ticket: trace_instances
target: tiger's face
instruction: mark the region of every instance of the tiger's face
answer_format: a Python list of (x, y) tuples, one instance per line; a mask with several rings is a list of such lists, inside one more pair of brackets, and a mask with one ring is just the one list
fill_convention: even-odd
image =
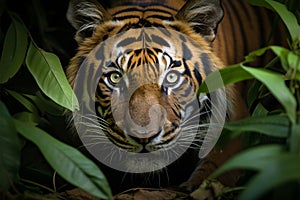
[[(113, 48), (113, 50), (118, 56), (111, 58), (108, 66), (103, 67), (102, 75), (100, 79), (96, 97), (98, 103), (96, 108), (97, 114), (103, 118), (108, 123), (107, 130), (111, 140), (116, 144), (129, 151), (136, 152), (150, 152), (162, 148), (166, 148), (176, 141), (183, 124), (187, 119), (187, 114), (191, 115), (191, 111), (188, 113), (187, 109), (196, 109), (199, 104), (196, 97), (196, 93), (201, 83), (201, 75), (197, 68), (188, 68), (189, 63), (185, 59), (181, 51), (171, 52), (167, 50), (174, 45), (172, 41), (161, 39), (158, 41), (150, 39), (145, 43), (146, 37), (152, 37), (154, 33), (157, 36), (158, 29), (143, 29), (133, 31), (137, 36), (125, 38), (131, 42), (132, 47), (122, 48)], [(164, 40), (165, 46), (161, 46), (161, 40)], [(156, 45), (160, 45), (160, 48), (154, 47)], [(142, 44), (146, 43), (144, 48)], [(105, 116), (102, 114), (106, 112)]]
[[(79, 45), (77, 54), (71, 61), (67, 69), (68, 80), (75, 90), (85, 114), (81, 116), (78, 124), (85, 124), (85, 135), (91, 145), (99, 144), (104, 146), (111, 142), (120, 150), (137, 153), (146, 153), (170, 149), (175, 154), (179, 154), (177, 149), (186, 149), (192, 143), (199, 148), (202, 144), (213, 119), (215, 124), (222, 117), (220, 113), (214, 115), (212, 111), (214, 107), (224, 106), (225, 94), (223, 90), (208, 94), (198, 94), (199, 87), (208, 73), (222, 67), (221, 63), (211, 50), (210, 44), (213, 40), (217, 25), (222, 16), (222, 10), (218, 1), (188, 1), (179, 12), (164, 6), (121, 6), (109, 12), (96, 1), (85, 1), (75, 0), (70, 3), (68, 14), (68, 19), (77, 30), (76, 39)], [(104, 136), (110, 141), (103, 141)]]

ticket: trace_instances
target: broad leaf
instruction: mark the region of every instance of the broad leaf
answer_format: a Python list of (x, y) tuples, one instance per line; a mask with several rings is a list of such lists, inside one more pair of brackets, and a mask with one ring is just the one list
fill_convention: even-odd
[(225, 85), (227, 85), (241, 81), (246, 80), (253, 78), (253, 76), (246, 71), (242, 68), (241, 68), (240, 64), (236, 64), (236, 65), (229, 66), (225, 68), (213, 72), (208, 75), (203, 83), (200, 87), (199, 92), (211, 92), (219, 88), (221, 88)]
[(296, 55), (295, 53), (291, 52), (290, 51), (287, 57), (287, 60), (289, 64), (290, 67), (298, 71), (300, 71), (300, 55)]
[(287, 114), (292, 122), (295, 122), (296, 113), (296, 109), (297, 103), (294, 97), (288, 88), (285, 84), (285, 81), (283, 75), (264, 69), (260, 69), (248, 67), (244, 67), (242, 68), (258, 80), (262, 82), (270, 91), (274, 96), (281, 104), (285, 109)]
[[(242, 192), (241, 196), (238, 198), (241, 200), (248, 200), (257, 199), (267, 192), (271, 190), (288, 182), (297, 181), (300, 183), (300, 160), (299, 156), (287, 153), (283, 153), (274, 157), (268, 158), (268, 165), (266, 165), (264, 169), (251, 179), (251, 180), (247, 185), (246, 190)], [(259, 161), (257, 164), (260, 165)]]
[(39, 124), (40, 120), (39, 116), (37, 116), (37, 115), (30, 112), (20, 112), (13, 115), (14, 118), (27, 123), (28, 124), (32, 124), (30, 125), (35, 126)]
[(43, 92), (56, 103), (64, 107), (73, 111), (78, 109), (78, 102), (76, 97), (73, 91), (66, 78), (60, 62), (57, 56), (51, 53), (46, 52), (38, 48), (31, 42), (28, 51), (26, 58), (26, 64), (29, 70), (35, 79), (37, 83)]
[(223, 173), (230, 170), (239, 169), (244, 169), (261, 171), (265, 169), (269, 169), (270, 165), (271, 166), (269, 162), (274, 158), (276, 158), (279, 154), (283, 152), (283, 148), (281, 146), (277, 145), (264, 145), (266, 146), (261, 146), (254, 148), (249, 149), (242, 152), (232, 158), (225, 163), (210, 176), (212, 179), (217, 177)]
[(291, 152), (297, 154), (295, 155), (300, 155), (300, 124), (294, 124), (293, 126), (292, 124), (291, 132), (291, 136), (289, 140), (290, 146), (290, 150)]
[(12, 22), (7, 31), (5, 38), (0, 61), (0, 83), (4, 83), (8, 81), (9, 79), (15, 75), (20, 68), (24, 60), (28, 43), (28, 36), (27, 31), (24, 25), (20, 20), (20, 19), (14, 16), (12, 16)]
[(257, 80), (253, 80), (253, 81), (247, 92), (247, 104), (250, 109), (252, 109), (255, 104), (255, 102), (256, 104), (259, 97), (261, 92), (264, 87), (261, 82)]
[(256, 199), (266, 192), (280, 185), (290, 181), (300, 181), (300, 159), (298, 155), (290, 154), (284, 151), (284, 148), (278, 145), (266, 145), (249, 149), (242, 152), (237, 155), (228, 161), (213, 173), (209, 178), (215, 178), (227, 171), (237, 169), (245, 169), (257, 171), (257, 175), (253, 177), (250, 181), (246, 186), (247, 189), (242, 193), (239, 199), (245, 200)]
[(282, 115), (273, 115), (269, 116), (262, 116), (250, 117), (243, 119), (239, 121), (228, 123), (225, 124), (224, 128), (230, 130), (234, 132), (245, 132), (247, 131), (261, 133), (269, 136), (285, 138), (288, 137), (289, 129), (289, 120), (286, 116)]
[(102, 173), (99, 169), (93, 162), (88, 159), (77, 150), (59, 141), (52, 137), (42, 130), (36, 127), (27, 124), (18, 120), (14, 120), (17, 131), (23, 136), (27, 139), (36, 144), (48, 162), (57, 172), (61, 176), (69, 182), (74, 185), (83, 189), (84, 190), (97, 197), (105, 199), (112, 199), (112, 195), (108, 184), (106, 179)]
[(0, 155), (1, 153), (0, 160), (0, 189), (8, 190), (11, 185), (17, 178), (20, 164), (21, 148), (21, 143), (19, 137), (15, 128), (13, 120), (3, 102), (0, 100)]
[(37, 92), (35, 97), (35, 102), (36, 104), (43, 113), (47, 113), (52, 115), (55, 116), (62, 116), (64, 114), (65, 110), (57, 104), (52, 101), (44, 96), (41, 92)]
[(300, 27), (296, 18), (294, 14), (288, 10), (286, 6), (285, 5), (280, 3), (273, 0), (265, 0), (279, 15), (287, 27), (292, 39), (292, 41), (300, 41)]
[[(295, 122), (296, 110), (296, 101), (294, 97), (285, 84), (285, 81), (283, 75), (274, 72), (269, 70), (256, 68), (246, 67), (241, 64), (231, 66), (212, 73), (207, 76), (206, 79), (199, 89), (199, 92), (210, 92), (229, 84), (248, 79), (255, 78), (264, 84), (281, 104), (285, 109), (288, 115), (292, 122)], [(224, 81), (220, 81), (221, 78)], [(247, 58), (250, 59), (250, 57)]]
[(255, 108), (252, 114), (252, 116), (256, 117), (259, 116), (267, 116), (268, 112), (268, 111), (260, 102)]
[[(300, 27), (297, 20), (296, 16), (291, 12), (287, 9), (286, 5), (273, 0), (249, 0), (247, 1), (253, 5), (266, 7), (266, 8), (275, 10), (279, 15), (285, 24), (290, 34), (293, 41), (297, 41), (300, 42)], [(295, 5), (297, 5), (298, 7), (298, 2), (295, 1)], [(296, 8), (296, 12), (298, 11)]]
[(269, 47), (263, 47), (265, 48), (258, 49), (251, 52), (246, 56), (245, 55), (245, 60), (241, 63), (248, 63), (254, 61), (255, 61), (256, 57), (263, 56), (261, 55), (265, 54), (266, 51), (269, 50)]
[(35, 114), (38, 114), (37, 108), (36, 107), (31, 101), (21, 94), (17, 92), (10, 90), (6, 90), (8, 93), (20, 103), (29, 111)]
[(281, 66), (287, 71), (289, 70), (290, 66), (287, 60), (288, 55), (290, 51), (290, 50), (287, 49), (283, 47), (277, 46), (272, 46), (270, 47), (275, 54), (279, 57), (281, 62)]

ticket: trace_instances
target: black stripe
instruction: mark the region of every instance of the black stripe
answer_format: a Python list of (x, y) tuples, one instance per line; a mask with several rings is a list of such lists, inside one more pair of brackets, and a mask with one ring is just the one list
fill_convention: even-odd
[(186, 60), (184, 57), (183, 61), (185, 70), (184, 73), (185, 74), (190, 77), (193, 77), (191, 76), (191, 72), (189, 68), (189, 67), (186, 62)]
[[(264, 20), (266, 20), (268, 24), (269, 23), (272, 21), (271, 17), (268, 15), (262, 15), (265, 14), (266, 10), (264, 10), (264, 13), (262, 9), (258, 9), (257, 13), (256, 11), (256, 16), (258, 20), (256, 20), (259, 26), (259, 30), (258, 30), (260, 34), (260, 44), (262, 45), (257, 48), (261, 48), (267, 45), (267, 39), (269, 38), (265, 38), (265, 36), (269, 36), (270, 32), (268, 33), (266, 33), (266, 24)], [(264, 19), (267, 17), (269, 19)]]
[[(157, 53), (156, 49), (148, 48), (146, 50), (148, 55), (151, 56), (151, 60), (152, 59), (154, 63), (158, 63), (158, 59), (156, 55), (157, 55)], [(154, 57), (154, 61), (153, 59)]]
[(163, 28), (159, 28), (156, 30), (158, 30), (162, 33), (168, 38), (169, 38), (171, 34), (168, 30), (169, 29)]
[(176, 31), (180, 32), (181, 28), (180, 30), (180, 26), (174, 25), (170, 25), (170, 27), (174, 29)]
[(117, 47), (123, 47), (133, 43), (136, 42), (136, 38), (132, 37), (128, 38), (127, 38), (121, 41), (117, 44)]
[(165, 28), (165, 26), (164, 25), (160, 23), (155, 23), (155, 22), (151, 24), (155, 27)]
[(132, 64), (132, 56), (130, 56), (127, 63), (128, 69), (132, 69), (130, 67)]
[(145, 9), (145, 11), (149, 12), (147, 11), (155, 12), (159, 12), (173, 16), (171, 15), (173, 14), (165, 10), (157, 8), (148, 8), (150, 9)]
[(95, 54), (95, 58), (98, 60), (104, 60), (105, 56), (104, 55), (105, 50), (104, 52), (104, 46), (102, 43), (98, 49)]
[(168, 17), (156, 14), (152, 14), (154, 15), (150, 15), (146, 17), (146, 19), (153, 18), (159, 19), (162, 20), (170, 21), (174, 21), (174, 17)]
[(245, 13), (247, 18), (249, 21), (247, 22), (251, 23), (253, 21), (250, 20), (251, 16), (251, 13), (249, 11), (251, 10), (247, 9), (248, 7), (244, 4), (247, 2), (243, 1), (239, 1), (241, 0), (237, 1), (239, 3), (239, 7), (243, 7), (239, 9), (241, 10), (240, 11), (244, 12)]
[[(237, 43), (233, 41), (233, 43), (229, 45), (226, 39), (226, 35), (228, 31), (233, 30), (228, 34), (232, 34), (232, 38), (236, 38), (236, 32), (234, 30), (234, 24), (233, 20), (234, 20), (231, 14), (230, 9), (229, 9), (227, 4), (225, 2), (223, 5), (225, 9), (225, 15), (227, 15), (229, 20), (228, 20), (230, 24), (230, 28), (231, 29), (227, 30), (222, 29), (223, 37), (222, 39), (225, 43), (224, 47), (226, 48), (226, 52), (231, 52), (230, 51), (229, 48), (232, 48), (231, 45), (234, 47), (234, 52), (238, 51), (237, 50)], [(229, 61), (231, 60), (231, 56), (227, 53), (226, 53), (227, 61)], [(229, 3), (231, 1), (225, 1)], [(235, 55), (231, 55), (235, 57), (237, 56)], [(233, 61), (236, 62), (236, 60)]]
[(200, 73), (198, 69), (199, 69), (199, 66), (198, 65), (200, 64), (196, 63), (195, 62), (195, 66), (196, 66), (193, 71), (197, 81), (198, 81), (199, 85), (202, 83), (202, 78)]
[(190, 50), (186, 45), (185, 43), (182, 43), (183, 57), (185, 60), (190, 60), (192, 57), (193, 56), (191, 51)]
[(153, 2), (135, 2), (137, 1), (129, 2), (124, 2), (119, 4), (119, 6), (135, 6), (136, 8), (141, 7), (143, 8), (148, 7), (147, 10), (148, 8), (151, 9), (156, 9), (151, 7), (163, 7), (167, 9), (174, 10), (172, 11), (177, 11), (177, 9), (176, 9), (165, 4), (164, 4), (159, 0), (159, 3), (155, 2), (151, 1)]
[(122, 34), (125, 34), (127, 30), (129, 30), (131, 28), (132, 24), (128, 23), (129, 24), (125, 24), (122, 28), (121, 26), (120, 30), (118, 30), (117, 35), (114, 37), (120, 37), (124, 35)]
[[(84, 97), (83, 95), (86, 94), (82, 91), (85, 91), (85, 85), (86, 87), (85, 78), (82, 74), (83, 73), (79, 73), (81, 71), (79, 71), (77, 75), (74, 83), (74, 91), (76, 95), (76, 96), (78, 99), (80, 103), (81, 101)], [(80, 70), (83, 70), (85, 67), (86, 69), (87, 61), (88, 60), (84, 60), (82, 64), (80, 66)]]
[(211, 60), (208, 55), (207, 53), (203, 53), (200, 55), (200, 59), (202, 63), (204, 70), (205, 74), (207, 75), (211, 73), (212, 72), (211, 68), (213, 64), (212, 64)]
[[(102, 88), (98, 87), (96, 89), (96, 94), (102, 99), (106, 99), (108, 97), (110, 97), (102, 92), (106, 92), (100, 89)], [(104, 84), (107, 88), (107, 90), (112, 91), (112, 89), (107, 86), (102, 79), (100, 79), (99, 83)], [(99, 102), (96, 101), (95, 104), (95, 106), (99, 106), (101, 107)]]
[(186, 42), (186, 37), (184, 35), (180, 35), (179, 37), (182, 42)]
[(113, 17), (113, 19), (111, 20), (118, 21), (118, 20), (121, 21), (127, 19), (132, 19), (133, 18), (140, 19), (140, 16), (136, 15), (128, 15), (124, 16), (118, 17)]
[[(126, 140), (126, 138), (123, 133), (118, 132), (118, 130), (116, 130), (112, 129), (113, 132), (114, 130), (115, 134), (119, 134), (117, 135), (119, 136), (123, 139), (125, 140), (121, 140), (120, 138), (117, 138), (113, 136), (109, 133), (107, 131), (106, 135), (109, 140), (115, 144), (117, 144), (118, 146), (119, 143), (127, 146), (130, 145)], [(120, 147), (123, 148), (124, 150), (124, 147)]]
[(170, 47), (169, 43), (163, 38), (159, 36), (157, 36), (153, 34), (150, 36), (152, 37), (152, 41), (156, 43), (165, 47)]
[(181, 119), (180, 106), (179, 104), (178, 106), (174, 105), (177, 107), (175, 108), (171, 106), (171, 108), (173, 112), (178, 119)]
[[(151, 38), (149, 37), (149, 34), (146, 33), (144, 31), (142, 35), (143, 36), (143, 39), (144, 41), (142, 42), (151, 43)], [(145, 47), (148, 47), (147, 45)], [(143, 45), (145, 45), (143, 44)], [(144, 46), (143, 47), (144, 47)]]
[(138, 7), (131, 7), (129, 8), (123, 9), (119, 11), (117, 11), (117, 12), (113, 14), (115, 16), (122, 13), (127, 12), (135, 12), (133, 11), (143, 12), (143, 9), (139, 9)]
[[(174, 132), (176, 128), (172, 128), (172, 129), (164, 134), (163, 137), (166, 137), (173, 133), (174, 133)], [(169, 138), (168, 140), (164, 141), (164, 145), (165, 144), (174, 139), (175, 138)], [(178, 127), (178, 126), (177, 125), (177, 127)]]
[(184, 92), (184, 96), (186, 97), (191, 95), (193, 88), (191, 87), (187, 87)]
[[(233, 11), (231, 12), (235, 13), (236, 17), (234, 18), (236, 19), (238, 24), (236, 24), (240, 27), (232, 27), (235, 29), (240, 29), (241, 31), (242, 37), (243, 39), (246, 35), (245, 29), (246, 31), (248, 27), (244, 27), (244, 23), (240, 17), (239, 17), (238, 13), (240, 8), (236, 7), (233, 3), (232, 1), (227, 1), (231, 4), (231, 8)], [(243, 56), (245, 56), (247, 54), (248, 46), (247, 42), (243, 40), (243, 44), (244, 44), (242, 51), (243, 51)], [(233, 31), (234, 33), (234, 30)]]
[[(92, 63), (88, 66), (86, 65), (86, 70), (88, 70), (87, 73), (88, 73), (86, 78), (85, 75), (83, 78), (85, 79), (83, 84), (87, 84), (89, 88), (94, 87), (90, 85), (93, 84), (97, 84), (98, 80), (94, 80), (95, 72), (95, 65), (96, 64)], [(98, 68), (102, 68), (101, 67), (97, 67), (96, 65), (97, 70)], [(87, 64), (89, 63), (85, 63)], [(99, 78), (98, 76), (97, 78)]]
[[(101, 60), (101, 64), (100, 62), (99, 66), (96, 67), (96, 71), (91, 71), (92, 74), (93, 72), (93, 80), (89, 80), (91, 84), (92, 83), (95, 83), (99, 81), (100, 80), (94, 80), (97, 79), (95, 78), (100, 79), (103, 72), (102, 70), (104, 65), (104, 60)], [(90, 85), (89, 87), (91, 87)]]
[(181, 60), (176, 60), (172, 61), (171, 65), (172, 63), (172, 67), (170, 68), (173, 68), (180, 67), (182, 64)]

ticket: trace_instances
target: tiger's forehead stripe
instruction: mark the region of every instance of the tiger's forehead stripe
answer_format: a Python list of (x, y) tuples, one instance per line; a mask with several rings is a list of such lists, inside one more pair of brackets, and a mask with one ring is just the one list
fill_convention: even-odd
[(111, 13), (113, 17), (113, 20), (122, 20), (132, 18), (145, 19), (154, 18), (158, 18), (168, 20), (174, 20), (174, 16), (176, 12), (175, 10), (164, 6), (165, 7), (159, 6), (149, 6), (145, 7), (137, 6), (119, 6), (110, 10)]

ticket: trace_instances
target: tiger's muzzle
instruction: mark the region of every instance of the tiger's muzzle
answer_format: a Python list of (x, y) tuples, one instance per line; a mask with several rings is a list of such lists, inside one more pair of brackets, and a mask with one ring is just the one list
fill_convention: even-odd
[(119, 128), (123, 130), (126, 135), (140, 144), (145, 145), (149, 143), (158, 144), (164, 142), (163, 138), (165, 134), (169, 133), (177, 128), (180, 120), (179, 116), (172, 107), (170, 102), (173, 97), (172, 103), (176, 102), (176, 97), (171, 95), (166, 95), (158, 84), (153, 83), (151, 84), (146, 84), (131, 90), (129, 89), (123, 92), (122, 98), (118, 97), (114, 98), (114, 94), (112, 97), (114, 103), (112, 104), (114, 119)]

